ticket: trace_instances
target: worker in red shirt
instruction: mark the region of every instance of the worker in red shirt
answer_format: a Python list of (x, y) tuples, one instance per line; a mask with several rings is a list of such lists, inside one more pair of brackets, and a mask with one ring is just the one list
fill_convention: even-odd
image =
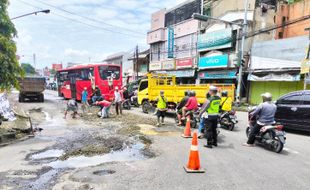
[(190, 96), (188, 100), (186, 105), (182, 108), (182, 120), (185, 120), (185, 115), (187, 111), (193, 111), (197, 110), (198, 106), (198, 102), (196, 98), (196, 95), (195, 91), (191, 91), (190, 94)]
[(102, 100), (104, 101), (97, 101), (96, 104), (97, 105), (101, 107), (101, 113), (102, 111), (101, 115), (101, 118), (109, 118), (109, 110), (112, 104), (112, 103), (106, 100)]

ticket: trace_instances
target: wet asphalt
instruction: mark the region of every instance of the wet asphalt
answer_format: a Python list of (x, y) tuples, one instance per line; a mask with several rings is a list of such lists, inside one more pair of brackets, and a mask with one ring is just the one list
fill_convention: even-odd
[[(173, 125), (174, 120), (172, 116), (166, 119), (167, 125), (161, 128), (153, 128), (149, 124), (144, 126), (143, 132), (153, 142), (148, 145), (155, 156), (147, 157), (135, 148), (142, 148), (134, 143), (138, 141), (132, 137), (124, 139), (129, 146), (124, 148), (126, 154), (118, 153), (110, 157), (108, 153), (104, 157), (92, 156), (85, 161), (83, 156), (77, 157), (82, 160), (75, 161), (76, 156), (61, 163), (58, 158), (63, 152), (78, 146), (76, 144), (83, 144), (99, 133), (103, 136), (112, 130), (116, 130), (113, 123), (103, 123), (99, 131), (93, 128), (86, 129), (84, 125), (88, 125), (78, 120), (62, 120), (62, 111), (65, 102), (56, 96), (56, 92), (46, 91), (46, 100), (44, 104), (39, 104), (48, 115), (40, 125), (44, 125), (44, 130), (34, 138), (8, 146), (0, 148), (0, 189), (129, 189), (309, 189), (310, 185), (310, 148), (310, 137), (306, 135), (287, 133), (287, 143), (282, 153), (278, 154), (259, 146), (252, 148), (245, 147), (241, 144), (246, 141), (245, 130), (247, 123), (247, 113), (237, 113), (239, 123), (233, 132), (221, 129), (218, 147), (211, 149), (204, 148), (205, 139), (199, 140), (198, 145), (201, 167), (207, 172), (198, 174), (187, 174), (182, 167), (188, 163), (191, 139), (181, 138), (181, 130)], [(140, 107), (126, 112), (128, 112), (146, 120), (155, 119), (152, 114), (143, 114)], [(85, 163), (76, 167), (59, 167), (65, 164), (75, 165)], [(38, 105), (33, 103), (25, 104), (26, 109)], [(66, 142), (67, 138), (77, 141)], [(71, 144), (68, 148), (65, 143)], [(132, 159), (123, 159), (128, 156)], [(92, 141), (93, 145), (98, 141)], [(108, 162), (102, 162), (105, 158)]]

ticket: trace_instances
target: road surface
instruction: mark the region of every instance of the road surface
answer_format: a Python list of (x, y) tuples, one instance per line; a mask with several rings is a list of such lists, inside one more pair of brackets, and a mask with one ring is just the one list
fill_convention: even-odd
[[(56, 92), (46, 91), (45, 96), (47, 100), (43, 104), (23, 103), (24, 110), (31, 109), (39, 106), (45, 115), (43, 121), (37, 125), (45, 129), (34, 138), (0, 148), (0, 189), (136, 189), (210, 189), (214, 190), (221, 189), (280, 189), (310, 189), (310, 183), (310, 148), (310, 136), (287, 133), (287, 143), (282, 153), (278, 154), (257, 146), (253, 148), (243, 147), (242, 143), (246, 142), (245, 129), (247, 122), (247, 114), (242, 112), (237, 113), (239, 122), (234, 132), (221, 130), (219, 137), (218, 147), (211, 149), (204, 148), (205, 139), (199, 140), (200, 165), (205, 169), (207, 173), (197, 174), (187, 174), (182, 167), (187, 164), (192, 140), (180, 138), (181, 130), (173, 125), (173, 118), (168, 119), (168, 125), (159, 129), (154, 128), (148, 123), (155, 116), (143, 114), (140, 109), (134, 109), (128, 112), (136, 117), (139, 126), (143, 126), (143, 118), (146, 124), (143, 132), (152, 142), (149, 146), (152, 156), (141, 155), (133, 149), (126, 149), (115, 153), (100, 157), (93, 156), (84, 158), (80, 161), (75, 160), (73, 156), (64, 162), (60, 161), (58, 157), (78, 145), (92, 141), (88, 134), (95, 135), (102, 132), (102, 136), (107, 137), (111, 131), (115, 131), (117, 127), (121, 128), (122, 122), (126, 123), (124, 116), (117, 121), (109, 122), (105, 120), (97, 126), (81, 118), (74, 120), (70, 118), (66, 120), (62, 119), (65, 102), (56, 96)], [(117, 136), (127, 142), (136, 141), (135, 136), (126, 137)], [(50, 150), (48, 158), (39, 154)], [(94, 144), (99, 142), (94, 140)], [(70, 144), (69, 148), (65, 144)]]

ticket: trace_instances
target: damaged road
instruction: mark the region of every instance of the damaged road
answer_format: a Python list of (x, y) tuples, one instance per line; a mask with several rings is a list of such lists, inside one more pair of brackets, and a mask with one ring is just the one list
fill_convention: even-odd
[[(1, 165), (7, 165), (0, 168), (0, 189), (66, 189), (66, 186), (71, 187), (70, 180), (59, 186), (59, 181), (70, 172), (75, 172), (82, 168), (100, 167), (95, 171), (90, 175), (98, 176), (109, 175), (115, 173), (115, 171), (106, 170), (103, 165), (111, 163), (122, 162), (128, 162), (148, 159), (156, 156), (156, 153), (151, 149), (152, 139), (141, 132), (141, 128), (137, 125), (154, 125), (155, 119), (138, 119), (134, 114), (127, 113), (116, 118), (112, 113), (112, 118), (104, 120), (97, 117), (98, 107), (92, 107), (87, 115), (77, 119), (72, 119), (68, 116), (67, 120), (63, 119), (64, 101), (51, 94), (45, 96), (49, 99), (44, 104), (36, 104), (26, 103), (19, 105), (30, 115), (34, 129), (40, 129), (35, 133), (35, 137), (29, 140), (10, 145), (0, 149), (0, 155), (11, 155), (16, 157), (12, 160), (1, 156), (0, 161)], [(77, 183), (75, 179), (71, 183), (78, 184), (75, 188), (82, 189), (91, 189), (92, 184), (83, 180)], [(15, 149), (12, 154), (11, 149)]]

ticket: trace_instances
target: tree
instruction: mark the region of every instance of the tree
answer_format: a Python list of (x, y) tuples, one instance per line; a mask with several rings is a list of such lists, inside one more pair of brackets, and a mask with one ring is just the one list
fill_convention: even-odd
[(23, 70), (26, 74), (36, 74), (35, 68), (30, 64), (28, 63), (22, 63), (21, 66)]
[(16, 45), (12, 38), (17, 37), (17, 32), (15, 28), (8, 15), (7, 9), (9, 4), (8, 0), (1, 0), (0, 3), (0, 90), (9, 89), (13, 87), (19, 88), (18, 78), (23, 76), (24, 73), (18, 62), (16, 54)]

